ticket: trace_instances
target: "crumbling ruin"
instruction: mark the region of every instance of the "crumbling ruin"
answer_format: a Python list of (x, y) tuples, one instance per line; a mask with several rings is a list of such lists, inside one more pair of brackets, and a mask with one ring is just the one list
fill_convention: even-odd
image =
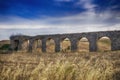
[(101, 31), (99, 32), (94, 32), (78, 33), (62, 34), (45, 35), (30, 36), (22, 35), (12, 35), (10, 38), (11, 45), (11, 49), (14, 51), (18, 51), (22, 49), (22, 44), (25, 42), (27, 42), (28, 45), (26, 46), (28, 47), (27, 50), (28, 52), (32, 52), (33, 50), (34, 41), (36, 41), (41, 40), (42, 46), (41, 44), (42, 50), (42, 52), (46, 52), (46, 41), (49, 39), (53, 39), (55, 43), (55, 52), (60, 52), (60, 42), (64, 40), (66, 38), (68, 38), (70, 40), (71, 44), (71, 51), (76, 51), (77, 49), (77, 44), (78, 40), (79, 40), (84, 37), (86, 37), (88, 40), (90, 44), (89, 45), (89, 50), (90, 52), (94, 52), (97, 51), (97, 44), (96, 44), (98, 40), (102, 37), (108, 37), (111, 41), (111, 49), (112, 51), (119, 50), (120, 50), (120, 31)]

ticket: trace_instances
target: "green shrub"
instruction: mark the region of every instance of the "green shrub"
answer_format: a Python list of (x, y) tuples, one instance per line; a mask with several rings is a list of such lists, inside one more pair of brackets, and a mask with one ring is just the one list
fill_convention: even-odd
[(0, 49), (1, 50), (8, 50), (10, 48), (10, 44), (5, 44), (1, 46)]

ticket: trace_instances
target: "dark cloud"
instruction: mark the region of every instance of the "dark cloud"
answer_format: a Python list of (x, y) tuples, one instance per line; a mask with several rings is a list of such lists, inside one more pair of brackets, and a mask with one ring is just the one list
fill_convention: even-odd
[(18, 16), (26, 18), (38, 18), (44, 15), (47, 16), (61, 16), (70, 15), (74, 14), (79, 13), (85, 10), (86, 9), (84, 9), (81, 7), (74, 7), (74, 2), (75, 4), (76, 0), (71, 2), (63, 2), (58, 5), (58, 2), (54, 0), (4, 0), (0, 1), (0, 15), (11, 15)]
[[(75, 4), (80, 2), (84, 2), (87, 3), (87, 1), (87, 0), (83, 1), (84, 0), (66, 0), (68, 1), (61, 0), (63, 1), (59, 0), (0, 0), (0, 15), (11, 15), (18, 16), (26, 18), (37, 18), (44, 15), (45, 16), (67, 16), (87, 11), (86, 10), (84, 6), (83, 8), (84, 4), (83, 4), (76, 6)], [(118, 13), (116, 12), (120, 12), (120, 0), (91, 0), (91, 5), (92, 4), (97, 5), (94, 8), (97, 13), (101, 13), (107, 10), (109, 10), (113, 12), (113, 14)], [(89, 3), (90, 1), (90, 0), (88, 0), (88, 1)]]

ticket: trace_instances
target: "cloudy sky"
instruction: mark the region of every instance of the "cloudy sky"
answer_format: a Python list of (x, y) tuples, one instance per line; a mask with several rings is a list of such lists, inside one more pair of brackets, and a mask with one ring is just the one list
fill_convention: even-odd
[(97, 31), (116, 30), (120, 30), (120, 0), (0, 0), (0, 40), (7, 39), (9, 39), (9, 36), (12, 35), (20, 34), (29, 35), (34, 36), (32, 35), (47, 34), (69, 33), (86, 32)]

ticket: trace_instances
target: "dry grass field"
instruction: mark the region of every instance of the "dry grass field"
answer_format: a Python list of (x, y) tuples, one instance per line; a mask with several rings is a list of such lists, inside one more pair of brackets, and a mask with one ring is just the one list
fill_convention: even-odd
[(0, 54), (0, 80), (120, 80), (120, 51), (109, 51), (110, 49), (110, 41), (106, 39), (102, 39), (96, 44), (100, 46), (98, 46), (98, 52), (89, 52), (89, 44), (86, 39), (78, 43), (78, 51), (72, 53), (71, 51), (70, 53), (70, 48), (68, 48), (70, 45), (69, 41), (64, 41), (63, 44), (61, 42), (62, 48), (61, 52), (57, 53), (54, 52), (54, 47), (52, 43), (47, 43), (47, 53), (37, 52), (30, 53), (22, 52), (16, 52), (5, 54)]

